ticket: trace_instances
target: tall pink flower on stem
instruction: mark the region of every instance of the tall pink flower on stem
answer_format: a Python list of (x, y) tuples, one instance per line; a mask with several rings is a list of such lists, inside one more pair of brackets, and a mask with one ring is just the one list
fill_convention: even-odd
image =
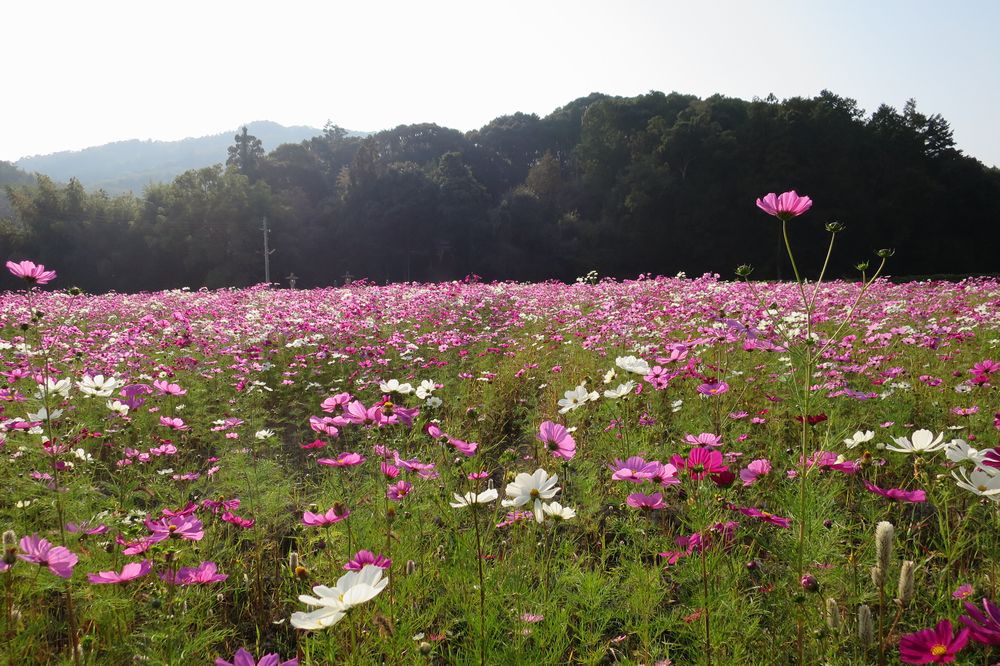
[(44, 285), (51, 281), (56, 277), (57, 273), (52, 270), (46, 270), (43, 264), (36, 264), (30, 261), (25, 260), (20, 262), (6, 261), (6, 268), (16, 277), (20, 278), (31, 284)]
[(776, 217), (783, 221), (787, 221), (804, 213), (810, 209), (813, 202), (808, 196), (800, 196), (794, 190), (777, 195), (771, 192), (762, 198), (758, 198), (756, 202), (757, 206), (766, 213)]
[(26, 536), (20, 540), (20, 548), (22, 552), (18, 556), (21, 560), (38, 564), (46, 567), (55, 575), (65, 578), (71, 578), (73, 567), (78, 563), (78, 556), (62, 546), (54, 546), (47, 540), (36, 535)]
[(361, 571), (367, 565), (373, 565), (383, 569), (389, 569), (392, 565), (392, 560), (381, 554), (376, 554), (367, 550), (359, 550), (350, 561), (345, 564), (343, 568), (349, 571)]
[(324, 513), (314, 513), (309, 511), (305, 511), (302, 519), (302, 524), (309, 526), (328, 526), (339, 522), (349, 517), (351, 511), (344, 506), (338, 503)]
[(199, 541), (204, 537), (203, 524), (199, 519), (188, 515), (179, 515), (168, 518), (164, 518), (154, 521), (147, 519), (145, 524), (152, 534), (145, 540), (154, 543), (172, 538)]
[(575, 456), (576, 450), (576, 445), (575, 441), (564, 426), (550, 421), (545, 421), (541, 423), (536, 439), (542, 442), (554, 457), (570, 460)]

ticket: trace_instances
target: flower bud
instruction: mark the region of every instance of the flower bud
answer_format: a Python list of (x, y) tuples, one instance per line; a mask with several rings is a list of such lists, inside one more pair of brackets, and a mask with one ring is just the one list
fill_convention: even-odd
[(800, 580), (800, 584), (804, 590), (811, 592), (815, 592), (819, 591), (819, 582), (812, 574), (804, 574)]
[(868, 261), (862, 261), (855, 265), (855, 269), (859, 271), (859, 272), (863, 272), (868, 270), (870, 265)]
[(872, 645), (874, 632), (871, 610), (867, 605), (863, 604), (858, 607), (858, 640), (863, 650), (867, 649)]
[(829, 598), (826, 600), (825, 611), (825, 617), (827, 626), (830, 630), (835, 632), (839, 630), (841, 623), (839, 608), (837, 601), (833, 598)]
[(915, 562), (906, 560), (902, 563), (899, 576), (897, 596), (896, 601), (903, 607), (907, 606), (912, 599), (914, 588)]
[(418, 647), (420, 654), (426, 656), (431, 654), (433, 648), (432, 644), (426, 641), (421, 641)]
[(751, 265), (747, 264), (742, 264), (735, 269), (735, 272), (738, 277), (749, 277), (752, 273), (754, 269)]
[(833, 233), (837, 233), (842, 232), (847, 228), (843, 224), (837, 221), (826, 223), (825, 227), (828, 232)]
[(877, 251), (876, 255), (881, 258), (888, 258), (894, 255), (895, 249), (885, 248)]

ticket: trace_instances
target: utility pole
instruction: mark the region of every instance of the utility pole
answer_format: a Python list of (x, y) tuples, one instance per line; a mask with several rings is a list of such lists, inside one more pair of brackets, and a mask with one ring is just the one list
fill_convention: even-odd
[(269, 232), (266, 215), (262, 219), (263, 242), (264, 252), (264, 262), (265, 282), (270, 285), (271, 281), (270, 274), (270, 263), (269, 259), (274, 250), (269, 250)]

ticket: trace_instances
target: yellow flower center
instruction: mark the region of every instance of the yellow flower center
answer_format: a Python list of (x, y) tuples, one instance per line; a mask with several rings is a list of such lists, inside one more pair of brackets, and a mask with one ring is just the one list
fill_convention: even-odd
[(931, 649), (931, 654), (934, 656), (941, 656), (947, 654), (947, 646), (940, 644), (936, 644)]
[(533, 498), (537, 499), (540, 495), (539, 490), (537, 489), (532, 489), (530, 492), (530, 496)]

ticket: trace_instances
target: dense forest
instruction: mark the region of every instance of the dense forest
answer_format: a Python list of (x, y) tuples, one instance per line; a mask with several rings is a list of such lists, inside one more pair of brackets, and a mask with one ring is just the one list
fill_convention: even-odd
[(846, 277), (878, 248), (895, 248), (890, 268), (893, 275), (972, 274), (1000, 271), (1000, 173), (957, 151), (948, 123), (938, 115), (923, 115), (911, 101), (901, 111), (884, 105), (869, 115), (854, 101), (825, 91), (815, 98), (745, 100), (654, 92), (629, 99), (596, 94), (573, 101), (545, 117), (521, 113), (500, 117), (478, 130), (465, 133), (431, 124), (407, 125), (359, 138), (329, 124), (321, 136), (265, 152), (259, 140), (245, 131), (235, 137), (224, 165), (187, 171), (170, 182), (148, 186), (141, 197), (86, 190), (76, 178), (63, 185), (41, 175), (34, 184), (6, 188), (13, 211), (0, 225), (0, 246), (5, 258), (31, 258), (58, 269), (62, 286), (76, 285), (88, 291), (239, 286), (263, 282), (262, 219), (268, 220), (273, 282), (295, 273), (299, 286), (336, 285), (346, 273), (378, 282), (453, 279), (474, 274), (486, 279), (571, 280), (594, 269), (602, 276), (717, 272), (731, 278), (736, 264), (754, 264), (756, 277), (789, 277), (777, 221), (755, 208), (757, 196), (792, 189), (814, 198), (814, 209), (792, 223), (792, 239), (810, 267), (823, 261), (826, 222), (840, 221), (848, 230), (839, 236), (831, 272)]

